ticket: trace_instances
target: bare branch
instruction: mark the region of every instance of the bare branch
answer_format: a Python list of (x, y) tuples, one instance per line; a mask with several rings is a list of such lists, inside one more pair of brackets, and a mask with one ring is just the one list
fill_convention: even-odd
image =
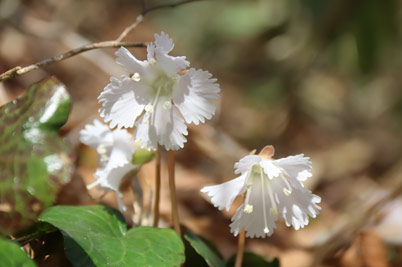
[(117, 41), (121, 41), (135, 28), (143, 21), (143, 17), (144, 17), (142, 13), (136, 18), (135, 22), (130, 25), (124, 29), (122, 33), (120, 35), (116, 40)]
[(23, 67), (18, 66), (11, 69), (1, 74), (0, 75), (0, 82), (14, 77), (19, 76), (39, 68), (42, 66), (47, 65), (58, 62), (76, 55), (86, 51), (102, 48), (115, 48), (123, 46), (126, 47), (138, 47), (142, 48), (146, 47), (146, 43), (133, 43), (113, 41), (105, 41), (103, 42), (93, 43), (76, 48), (66, 52), (46, 59), (30, 65)]
[(102, 48), (115, 48), (123, 46), (128, 47), (134, 47), (145, 48), (147, 44), (145, 43), (136, 43), (122, 42), (122, 40), (126, 38), (129, 33), (134, 29), (142, 22), (145, 15), (146, 14), (152, 11), (164, 8), (172, 8), (184, 4), (192, 2), (201, 1), (203, 0), (185, 0), (174, 3), (170, 3), (153, 6), (148, 8), (145, 3), (145, 0), (142, 0), (143, 9), (134, 22), (123, 30), (123, 31), (116, 40), (93, 43), (82, 46), (63, 53), (24, 67), (18, 66), (6, 71), (0, 75), (0, 82), (19, 76), (39, 68), (42, 66), (52, 64), (66, 59), (76, 55), (90, 50)]

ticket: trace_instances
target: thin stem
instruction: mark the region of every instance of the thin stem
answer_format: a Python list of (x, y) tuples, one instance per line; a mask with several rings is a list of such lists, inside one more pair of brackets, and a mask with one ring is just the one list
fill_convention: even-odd
[(179, 222), (178, 209), (176, 193), (175, 178), (175, 160), (174, 151), (170, 150), (168, 152), (168, 167), (169, 181), (169, 185), (171, 201), (171, 205), (173, 224), (175, 231), (181, 236), (180, 226)]
[(234, 267), (241, 267), (242, 265), (243, 257), (244, 253), (245, 239), (245, 231), (244, 227), (243, 227), (239, 234), (238, 239), (238, 245), (237, 250)]
[(159, 147), (156, 152), (155, 165), (155, 193), (154, 212), (153, 227), (158, 227), (159, 219), (159, 209), (160, 197), (161, 177), (161, 165), (160, 152)]

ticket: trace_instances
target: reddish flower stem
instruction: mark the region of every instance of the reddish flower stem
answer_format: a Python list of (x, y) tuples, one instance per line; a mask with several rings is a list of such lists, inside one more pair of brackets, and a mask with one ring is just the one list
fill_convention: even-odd
[(154, 206), (154, 210), (153, 227), (158, 227), (159, 219), (159, 210), (160, 198), (161, 178), (161, 161), (159, 148), (156, 152), (155, 165), (155, 196), (154, 201), (155, 199)]
[(238, 245), (237, 250), (234, 267), (241, 267), (242, 265), (243, 257), (244, 253), (245, 239), (245, 231), (244, 227), (243, 227), (240, 232), (238, 238)]
[(171, 201), (171, 208), (174, 230), (181, 236), (180, 226), (179, 222), (178, 209), (176, 193), (175, 178), (175, 158), (174, 151), (170, 150), (168, 152), (168, 167), (169, 181), (169, 185)]

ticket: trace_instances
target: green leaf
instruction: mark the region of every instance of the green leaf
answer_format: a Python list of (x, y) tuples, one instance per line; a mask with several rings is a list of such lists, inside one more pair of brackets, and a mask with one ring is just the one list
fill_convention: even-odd
[(203, 258), (208, 265), (209, 266), (215, 267), (226, 266), (224, 260), (219, 257), (206, 243), (189, 230), (187, 230), (184, 236), (185, 240), (187, 240), (190, 244), (193, 249)]
[(61, 185), (69, 181), (73, 170), (73, 155), (72, 148), (59, 137), (58, 132), (60, 128), (67, 120), (71, 105), (71, 99), (64, 86), (55, 78), (49, 78), (32, 86), (26, 93), (0, 108), (0, 223), (0, 234), (13, 234), (31, 225), (43, 209), (51, 205)]
[[(256, 254), (249, 252), (245, 252), (243, 256), (243, 259), (242, 266), (264, 267), (279, 267), (279, 260), (276, 258), (270, 261), (268, 261), (262, 257)], [(234, 255), (228, 260), (227, 267), (229, 267), (234, 266), (235, 260), (236, 255)]]
[(21, 249), (19, 245), (12, 241), (0, 238), (0, 252), (1, 266), (14, 267), (35, 267), (36, 265), (33, 260), (30, 259)]
[(180, 238), (173, 230), (148, 227), (137, 227), (127, 231), (124, 219), (120, 212), (112, 208), (104, 206), (84, 206), (80, 207), (66, 206), (55, 206), (44, 211), (40, 218), (40, 220), (50, 223), (62, 231), (65, 237), (65, 247), (67, 256), (74, 266), (179, 266), (184, 260), (184, 246)]

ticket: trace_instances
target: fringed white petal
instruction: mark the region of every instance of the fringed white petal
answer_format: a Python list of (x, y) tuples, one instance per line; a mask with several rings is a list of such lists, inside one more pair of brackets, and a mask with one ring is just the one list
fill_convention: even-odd
[(136, 143), (138, 140), (140, 143), (141, 148), (145, 148), (149, 150), (154, 149), (152, 150), (156, 150), (158, 145), (156, 133), (155, 129), (152, 125), (152, 128), (150, 122), (150, 117), (148, 113), (147, 113), (143, 115), (142, 115), (135, 124), (136, 128), (134, 132), (135, 139)]
[(185, 135), (188, 135), (187, 127), (184, 122), (183, 118), (179, 115), (177, 110), (172, 105), (169, 109), (165, 109), (164, 104), (168, 100), (161, 98), (154, 107), (152, 113), (146, 113), (140, 118), (136, 124), (136, 130), (134, 134), (136, 137), (136, 141), (141, 141), (141, 147), (151, 149), (156, 149), (158, 144), (165, 147), (166, 150), (176, 150), (184, 147), (186, 140)]
[(119, 167), (108, 169), (101, 170), (97, 171), (95, 175), (99, 181), (98, 183), (100, 187), (101, 187), (113, 190), (117, 192), (119, 191), (119, 187), (122, 180), (127, 173), (134, 169), (138, 168), (138, 166), (130, 163), (128, 163)]
[(190, 63), (191, 62), (187, 61), (185, 56), (176, 56), (178, 57), (171, 56), (167, 54), (161, 53), (157, 50), (155, 51), (156, 55), (156, 59), (158, 64), (163, 70), (165, 72), (169, 75), (174, 75), (183, 70), (189, 67)]
[(99, 111), (102, 118), (103, 116), (106, 123), (110, 121), (110, 127), (113, 128), (117, 126), (119, 128), (124, 127), (126, 128), (133, 127), (135, 121), (142, 112), (145, 106), (150, 100), (147, 86), (142, 83), (134, 81), (127, 77), (123, 77), (121, 81), (112, 77), (109, 84), (105, 88), (98, 98), (99, 102), (103, 104)]
[(169, 36), (163, 32), (162, 31), (160, 35), (154, 33), (156, 51), (157, 49), (159, 52), (167, 54), (173, 50), (174, 46), (174, 44), (171, 38), (169, 38)]
[(112, 144), (113, 142), (113, 138), (112, 133), (109, 127), (106, 125), (100, 122), (99, 120), (95, 119), (93, 123), (93, 125), (89, 124), (86, 125), (84, 129), (80, 131), (80, 141), (85, 144), (95, 149), (101, 144)]
[(121, 166), (109, 169), (108, 168), (102, 169), (97, 169), (95, 175), (96, 179), (93, 184), (88, 185), (88, 188), (91, 188), (95, 186), (99, 186), (102, 189), (115, 191), (117, 195), (117, 199), (119, 204), (119, 209), (125, 212), (126, 208), (121, 200), (123, 194), (119, 191), (119, 187), (122, 180), (128, 173), (139, 168), (140, 166), (128, 163)]
[(139, 73), (140, 75), (144, 75), (147, 71), (147, 69), (149, 65), (147, 61), (142, 61), (135, 58), (125, 47), (122, 47), (116, 51), (115, 54), (117, 58), (116, 57), (116, 62), (121, 65), (130, 72), (134, 74), (135, 73)]
[(112, 132), (114, 141), (112, 149), (108, 163), (106, 168), (111, 169), (125, 165), (130, 162), (135, 150), (134, 141), (134, 137), (124, 129), (117, 129)]
[(309, 157), (304, 157), (304, 154), (298, 154), (300, 155), (291, 156), (284, 158), (276, 160), (274, 160), (274, 164), (279, 167), (282, 168), (289, 177), (300, 179), (300, 181), (304, 181), (305, 180), (309, 177), (311, 177), (311, 174), (307, 174), (306, 172), (300, 174), (302, 172), (307, 170), (307, 171), (311, 170), (312, 166), (311, 167), (312, 164)]
[(173, 100), (175, 105), (177, 106), (187, 123), (193, 123), (197, 125), (201, 122), (204, 123), (206, 119), (211, 119), (215, 112), (215, 107), (211, 100), (219, 97), (220, 88), (215, 79), (210, 78), (213, 76), (208, 72), (201, 70), (196, 70), (191, 68), (185, 75), (181, 76), (174, 90)]
[(238, 161), (240, 162), (235, 163), (234, 167), (235, 169), (235, 174), (244, 174), (244, 173), (249, 171), (252, 166), (259, 163), (261, 160), (261, 158), (259, 156), (255, 155), (248, 155), (244, 157)]
[(268, 177), (269, 179), (273, 179), (274, 177), (278, 177), (282, 170), (273, 164), (272, 160), (270, 160), (262, 159), (260, 163), (261, 167), (263, 167), (265, 173)]
[(152, 123), (155, 129), (158, 139), (159, 144), (165, 147), (166, 150), (177, 150), (184, 147), (184, 143), (187, 141), (185, 137), (188, 133), (187, 128), (182, 117), (178, 114), (177, 110), (173, 107), (167, 110), (163, 107), (165, 102), (162, 98), (156, 106), (153, 114)]
[(220, 210), (224, 209), (229, 210), (233, 202), (236, 197), (244, 192), (245, 181), (247, 174), (245, 174), (237, 178), (221, 184), (213, 186), (208, 186), (201, 189), (201, 192), (206, 193), (211, 197), (212, 204)]
[(298, 180), (302, 182), (302, 181), (306, 181), (308, 178), (312, 177), (312, 175), (310, 171), (308, 170), (304, 170), (300, 172), (299, 172), (296, 178)]
[(275, 189), (277, 195), (278, 201), (278, 207), (280, 216), (285, 220), (287, 226), (293, 226), (297, 230), (306, 226), (309, 222), (309, 216), (315, 218), (321, 209), (317, 204), (321, 202), (321, 198), (305, 188), (300, 184), (295, 186), (294, 187), (292, 183), (292, 190), (290, 195), (286, 195), (283, 190), (285, 186), (282, 181), (276, 178), (278, 181), (274, 183)]
[(149, 48), (148, 55), (154, 54), (154, 56), (160, 68), (169, 75), (174, 75), (183, 70), (189, 67), (190, 63), (191, 62), (187, 61), (185, 56), (174, 57), (167, 54), (172, 51), (174, 47), (173, 41), (168, 37), (169, 36), (162, 31), (161, 35), (155, 34), (155, 46)]

